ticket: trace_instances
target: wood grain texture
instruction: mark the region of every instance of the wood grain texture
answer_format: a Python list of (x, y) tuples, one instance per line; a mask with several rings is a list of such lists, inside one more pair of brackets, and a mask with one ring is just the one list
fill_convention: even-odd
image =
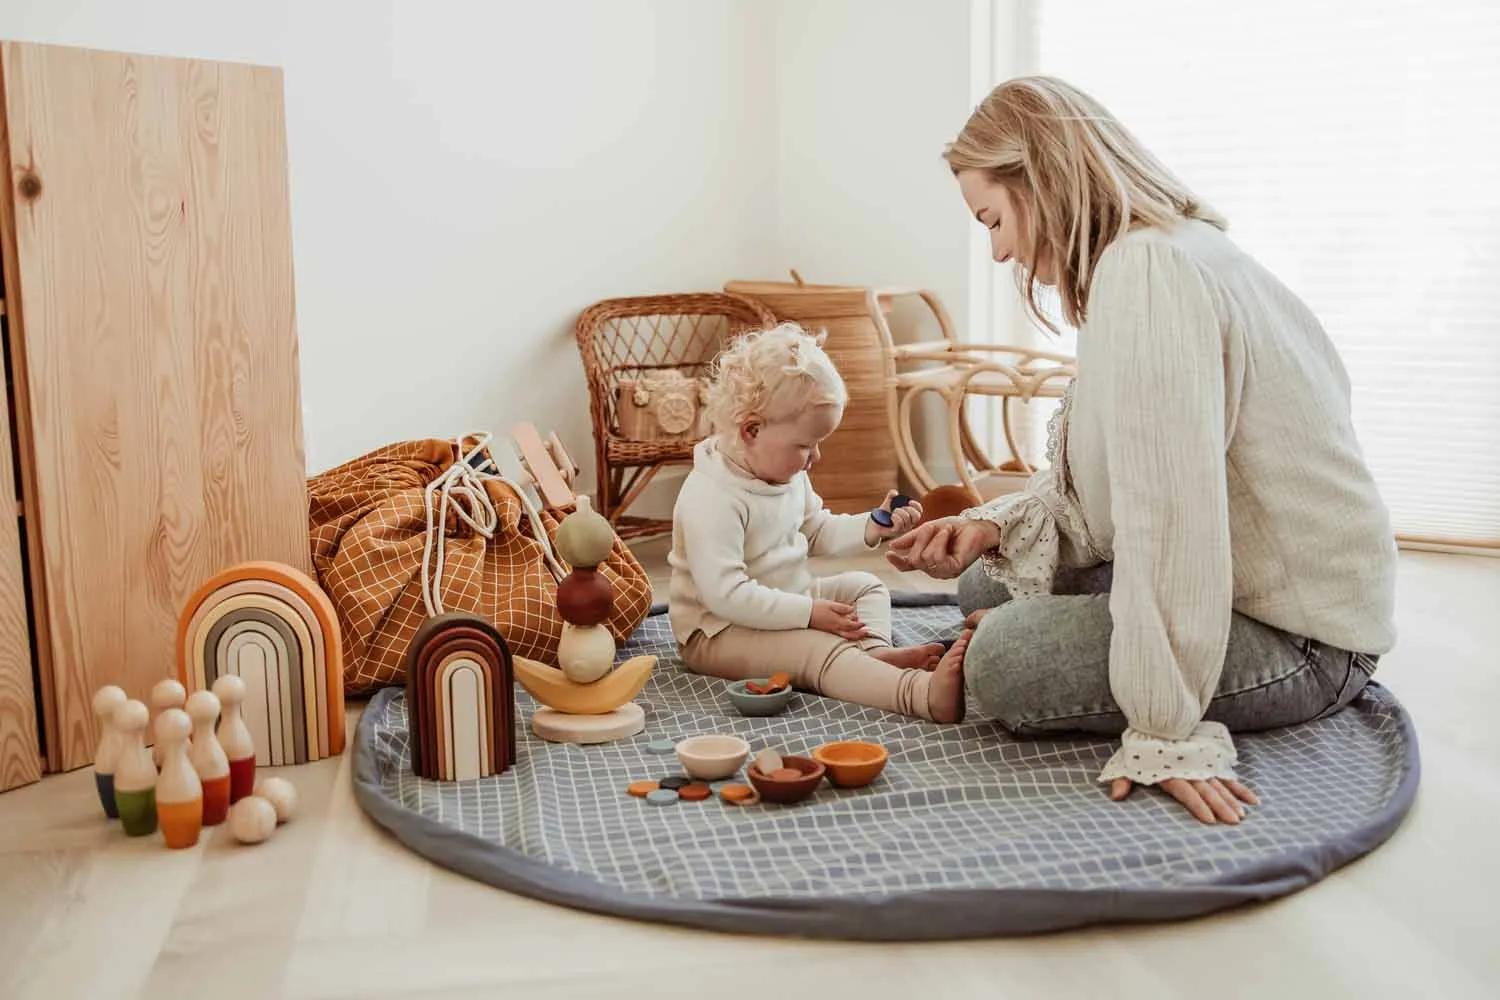
[(15, 506), (15, 481), (10, 422), (0, 407), (0, 792), (39, 780), (41, 771), (31, 648), (28, 632), (25, 579), (20, 521), (8, 514)]
[(28, 508), (38, 528), (51, 678), (49, 757), (63, 770), (88, 764), (96, 738), (88, 707), (92, 691), (108, 680), (138, 697), (172, 664), (175, 626), (183, 603), (204, 580), (237, 561), (263, 558), (310, 569), (280, 72), (272, 69), (12, 43), (0, 46), (11, 155), (11, 194), (18, 275), (10, 305), (23, 316), (18, 357), (28, 413), (17, 421), (29, 444)]
[[(0, 792), (39, 780), (45, 760), (41, 757), (34, 671), (41, 670), (50, 678), (50, 661), (44, 644), (34, 649), (28, 632), (26, 579), (23, 565), (36, 538), (34, 519), (12, 521), (7, 513), (14, 508), (19, 518), (24, 509), (16, 490), (15, 448), (21, 448), (21, 475), (30, 478), (26, 457), (30, 436), (16, 433), (13, 423), (16, 413), (25, 411), (21, 404), (22, 373), (16, 370), (17, 338), (21, 323), (20, 310), (6, 306), (4, 312), (6, 360), (12, 367), (13, 381), (5, 412), (0, 413), (0, 514), (0, 565)], [(18, 287), (19, 271), (15, 246), (13, 184), (0, 182), (0, 280), (8, 291)], [(5, 115), (3, 73), (0, 73), (0, 165), (10, 177), (10, 137)], [(49, 717), (53, 691), (50, 683), (42, 684), (43, 717)]]

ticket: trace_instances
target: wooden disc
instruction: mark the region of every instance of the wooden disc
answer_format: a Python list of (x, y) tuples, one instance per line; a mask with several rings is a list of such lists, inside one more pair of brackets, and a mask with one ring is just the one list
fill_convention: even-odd
[(551, 742), (590, 744), (609, 742), (631, 737), (643, 731), (645, 726), (643, 709), (636, 703), (630, 702), (608, 713), (597, 715), (570, 715), (545, 707), (538, 708), (532, 719), (532, 728), (536, 735)]

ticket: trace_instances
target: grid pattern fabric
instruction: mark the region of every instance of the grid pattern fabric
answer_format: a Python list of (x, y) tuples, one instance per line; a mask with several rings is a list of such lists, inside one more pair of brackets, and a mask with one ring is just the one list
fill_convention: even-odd
[[(1414, 794), (1416, 759), (1409, 721), (1393, 695), (1373, 683), (1345, 712), (1300, 727), (1237, 737), (1241, 776), (1264, 800), (1242, 827), (1201, 826), (1168, 797), (1140, 790), (1124, 803), (1110, 803), (1095, 778), (1114, 747), (1098, 739), (1019, 741), (993, 723), (930, 724), (799, 692), (783, 715), (765, 719), (741, 718), (725, 700), (722, 680), (695, 676), (682, 668), (664, 615), (649, 617), (619, 655), (657, 654), (660, 664), (638, 701), (647, 712), (647, 731), (634, 739), (595, 747), (548, 744), (532, 735), (526, 722), (536, 705), (517, 688), (518, 763), (503, 775), (459, 784), (418, 779), (410, 768), (405, 700), (399, 692), (384, 692), (371, 703), (360, 732), (376, 792), (399, 808), (487, 841), (496, 851), (586, 877), (609, 893), (653, 901), (853, 900), (887, 904), (899, 897), (957, 890), (1094, 891), (1118, 904), (1120, 891), (1189, 892), (1217, 884), (1238, 891), (1278, 862), (1293, 861), (1304, 883), (1387, 837)], [(649, 741), (712, 732), (734, 733), (761, 747), (800, 754), (833, 739), (866, 739), (886, 745), (891, 761), (874, 785), (846, 791), (824, 784), (813, 798), (794, 805), (727, 806), (718, 800), (657, 807), (625, 793), (629, 782), (680, 773), (674, 755), (648, 753)], [(956, 637), (960, 616), (955, 606), (897, 607), (896, 641), (905, 644)], [(1297, 880), (1282, 879), (1260, 897), (1290, 892)]]
[[(422, 564), (427, 532), (425, 486), (461, 458), (454, 442), (429, 439), (391, 444), (313, 478), (309, 483), (311, 547), (318, 580), (334, 604), (342, 632), (346, 691), (354, 695), (405, 682), (404, 657), (427, 613), (422, 594)], [(518, 496), (505, 484), (489, 480), (484, 485), (500, 516), (495, 537), (487, 540), (451, 511), (445, 529), (445, 562), (438, 596), (444, 609), (474, 613), (497, 627), (514, 654), (547, 661), (555, 656), (563, 625), (555, 603), (556, 580), (543, 559), (544, 545), (534, 537)], [(619, 539), (599, 571), (613, 586), (614, 604), (606, 625), (619, 641), (632, 632), (649, 611), (652, 596), (649, 578), (629, 549)], [(561, 523), (555, 512), (542, 510), (543, 528), (551, 538)]]

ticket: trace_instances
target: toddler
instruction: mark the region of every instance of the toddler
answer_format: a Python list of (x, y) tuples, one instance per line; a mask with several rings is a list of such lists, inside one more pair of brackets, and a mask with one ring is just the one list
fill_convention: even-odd
[(674, 509), (670, 618), (686, 666), (695, 672), (735, 680), (787, 671), (797, 689), (937, 722), (959, 722), (963, 714), (962, 663), (967, 634), (945, 654), (940, 643), (895, 649), (892, 645), (888, 589), (872, 574), (857, 571), (815, 580), (807, 557), (873, 551), (883, 540), (909, 532), (921, 518), (920, 504), (891, 511), (892, 527), (883, 528), (868, 515), (836, 515), (825, 510), (806, 473), (820, 457), (819, 446), (839, 425), (847, 399), (846, 388), (820, 343), (793, 323), (742, 337), (719, 357), (707, 404), (715, 433), (700, 443)]

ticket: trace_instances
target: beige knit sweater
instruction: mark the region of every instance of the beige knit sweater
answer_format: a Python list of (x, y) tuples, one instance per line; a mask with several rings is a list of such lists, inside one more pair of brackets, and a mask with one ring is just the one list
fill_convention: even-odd
[(1037, 474), (1024, 492), (967, 512), (1004, 526), (1003, 543), (985, 556), (985, 565), (1020, 595), (1046, 593), (1056, 567), (1113, 560), (1110, 686), (1129, 723), (1121, 748), (1100, 776), (1150, 783), (1150, 772), (1135, 761), (1168, 746), (1193, 765), (1186, 777), (1233, 776), (1235, 753), (1227, 730), (1201, 720), (1222, 670), (1232, 610), (1297, 635), (1358, 652), (1382, 654), (1392, 646), (1396, 550), (1389, 518), (1357, 443), (1350, 417), (1350, 385), (1337, 353), (1315, 317), (1294, 294), (1214, 227), (1190, 220), (1169, 231), (1138, 229), (1110, 245), (1099, 262), (1078, 339), (1078, 375), (1057, 421), (1051, 467)]

